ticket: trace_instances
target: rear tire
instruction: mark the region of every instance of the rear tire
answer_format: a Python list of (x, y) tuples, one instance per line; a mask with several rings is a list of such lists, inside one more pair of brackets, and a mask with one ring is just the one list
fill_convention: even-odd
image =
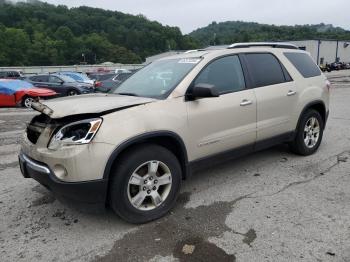
[(132, 148), (122, 155), (114, 167), (111, 176), (109, 195), (110, 206), (121, 218), (128, 222), (137, 224), (144, 223), (157, 219), (165, 215), (175, 204), (181, 185), (182, 179), (181, 168), (178, 160), (174, 154), (165, 148), (154, 144), (143, 144)]
[(79, 94), (79, 92), (75, 91), (77, 90), (72, 89), (67, 92), (67, 96), (74, 96)]
[(297, 154), (306, 156), (312, 154), (317, 151), (319, 147), (322, 140), (324, 128), (324, 122), (319, 112), (315, 110), (311, 109), (305, 112), (302, 116), (299, 123), (294, 141), (289, 144), (291, 151)]

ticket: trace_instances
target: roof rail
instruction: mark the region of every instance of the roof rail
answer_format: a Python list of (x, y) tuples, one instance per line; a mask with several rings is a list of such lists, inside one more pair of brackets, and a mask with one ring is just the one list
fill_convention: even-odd
[(280, 42), (252, 42), (248, 43), (238, 43), (232, 44), (227, 48), (229, 49), (240, 48), (259, 47), (269, 47), (276, 48), (295, 49), (300, 49), (295, 45), (290, 43)]
[(183, 52), (186, 54), (196, 52), (203, 51), (207, 51), (204, 49), (193, 49), (195, 50), (190, 50)]

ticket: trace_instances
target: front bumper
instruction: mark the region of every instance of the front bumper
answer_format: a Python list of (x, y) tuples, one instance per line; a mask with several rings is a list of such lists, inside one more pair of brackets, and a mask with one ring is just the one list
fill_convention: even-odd
[(19, 162), (22, 174), (26, 178), (33, 178), (41, 184), (49, 189), (59, 199), (66, 199), (66, 200), (94, 205), (105, 205), (107, 193), (107, 187), (108, 185), (107, 180), (104, 179), (80, 182), (67, 182), (61, 181), (57, 179), (52, 171), (49, 166), (45, 164), (32, 159), (23, 153), (21, 152), (19, 156)]

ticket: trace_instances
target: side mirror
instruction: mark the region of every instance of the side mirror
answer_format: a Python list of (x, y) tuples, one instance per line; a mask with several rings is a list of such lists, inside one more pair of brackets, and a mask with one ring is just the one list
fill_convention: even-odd
[(199, 83), (195, 85), (194, 85), (187, 96), (188, 100), (194, 100), (198, 98), (205, 98), (214, 97), (218, 97), (220, 96), (219, 92), (215, 86), (210, 84), (203, 83)]

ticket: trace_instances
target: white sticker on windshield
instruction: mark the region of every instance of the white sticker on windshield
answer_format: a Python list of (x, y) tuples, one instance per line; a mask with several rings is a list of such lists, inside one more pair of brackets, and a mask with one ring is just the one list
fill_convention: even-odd
[(192, 64), (196, 64), (200, 62), (202, 60), (198, 58), (186, 58), (179, 60), (178, 64), (179, 63)]

